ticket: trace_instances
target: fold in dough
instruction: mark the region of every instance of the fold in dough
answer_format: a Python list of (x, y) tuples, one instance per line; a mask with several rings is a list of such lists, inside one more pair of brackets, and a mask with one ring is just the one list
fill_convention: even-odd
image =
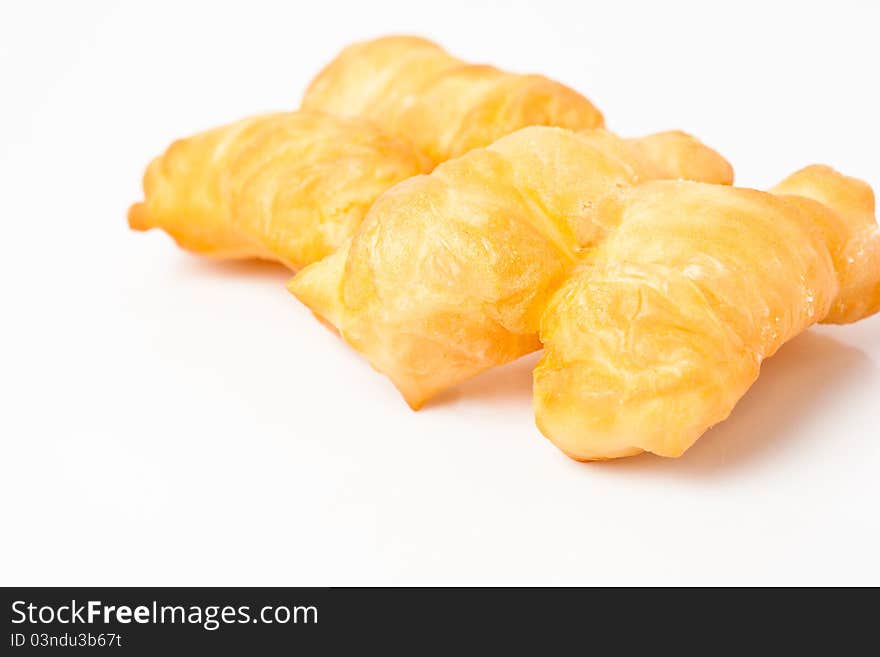
[(430, 162), (406, 142), (384, 134), (367, 122), (310, 112), (291, 112), (258, 116), (174, 142), (166, 152), (150, 164), (144, 178), (144, 200), (129, 210), (129, 225), (136, 230), (163, 228), (186, 250), (220, 258), (259, 258), (278, 260), (294, 270), (326, 257), (351, 237), (376, 197), (396, 183), (430, 168)]
[(599, 243), (617, 223), (615, 215), (602, 210), (623, 191), (642, 180), (688, 176), (712, 182), (730, 183), (733, 171), (721, 156), (684, 133), (668, 133), (627, 141), (601, 129), (577, 133), (557, 128), (533, 127), (516, 132), (483, 149), (477, 149), (437, 167), (430, 175), (414, 177), (392, 188), (375, 203), (349, 246), (305, 269), (290, 282), (289, 289), (314, 312), (339, 329), (343, 338), (393, 381), (413, 409), (442, 390), (491, 367), (499, 365), (539, 348), (538, 322), (547, 298), (560, 285), (578, 253)]
[(536, 125), (557, 126), (576, 130), (603, 127), (603, 116), (586, 98), (566, 86), (542, 76), (507, 73), (490, 66), (468, 64), (450, 55), (439, 46), (420, 37), (392, 36), (354, 44), (344, 49), (311, 83), (302, 102), (303, 109), (318, 110), (342, 116), (358, 116), (370, 119), (390, 133), (408, 139), (437, 163), (461, 155), (474, 148), (482, 147), (520, 128)]
[(816, 322), (852, 322), (880, 310), (880, 232), (874, 218), (874, 197), (868, 185), (823, 166), (812, 166), (793, 174), (769, 193), (689, 182), (650, 182), (630, 191), (607, 220), (620, 226), (572, 275), (547, 305), (540, 327), (545, 353), (534, 374), (535, 417), (542, 432), (569, 456), (579, 460), (609, 459), (648, 451), (664, 456), (679, 456), (711, 426), (725, 419), (759, 374), (760, 364), (784, 343)]
[(507, 74), (490, 67), (466, 65), (429, 41), (414, 37), (388, 37), (347, 47), (312, 83), (303, 102), (303, 111), (258, 116), (180, 140), (150, 164), (144, 179), (145, 200), (129, 209), (129, 225), (135, 229), (164, 228), (184, 249), (219, 258), (261, 258), (279, 261), (295, 270), (328, 256), (352, 236), (374, 200), (393, 184), (434, 167), (437, 163), (527, 125), (548, 124), (578, 128), (602, 125), (602, 115), (581, 95), (544, 77)]

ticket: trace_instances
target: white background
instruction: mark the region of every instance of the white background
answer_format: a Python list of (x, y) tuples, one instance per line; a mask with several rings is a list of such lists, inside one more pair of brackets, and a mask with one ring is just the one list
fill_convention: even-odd
[(781, 3), (481, 2), (321, 2), (310, 3), (8, 2), (0, 9), (0, 190), (2, 309), (0, 332), (0, 583), (117, 585), (564, 584), (880, 584), (880, 316), (853, 326), (814, 329), (782, 349), (732, 416), (678, 461), (644, 457), (603, 465), (579, 465), (560, 454), (535, 429), (530, 406), (530, 358), (477, 378), (416, 414), (408, 410), (389, 383), (311, 317), (284, 289), (287, 272), (271, 265), (215, 265), (181, 253), (162, 233), (136, 234), (126, 229), (126, 206), (139, 199), (142, 169), (172, 139), (259, 111), (296, 107), (308, 79), (349, 41), (392, 32), (422, 33), (469, 60), (551, 75), (585, 92), (605, 113), (610, 127), (625, 135), (682, 127), (719, 149), (735, 164), (740, 184), (763, 187), (805, 164), (824, 161), (880, 187), (879, 4), (864, 2)]

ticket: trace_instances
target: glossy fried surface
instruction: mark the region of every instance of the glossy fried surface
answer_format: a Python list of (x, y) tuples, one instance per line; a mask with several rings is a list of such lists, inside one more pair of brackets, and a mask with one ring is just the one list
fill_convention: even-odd
[(349, 247), (302, 271), (289, 285), (292, 292), (319, 315), (336, 326), (345, 340), (367, 357), (375, 368), (389, 376), (414, 409), (438, 392), (488, 368), (506, 362), (538, 348), (538, 323), (545, 303), (581, 251), (599, 243), (616, 225), (616, 215), (603, 207), (614, 204), (621, 191), (652, 177), (680, 177), (681, 151), (698, 151), (704, 164), (700, 173), (707, 180), (730, 183), (733, 172), (721, 156), (681, 132), (627, 141), (601, 129), (579, 133), (553, 128), (531, 127), (442, 164), (429, 175), (412, 178), (392, 188), (375, 203)]
[(679, 456), (711, 426), (724, 419), (758, 376), (761, 363), (787, 341), (817, 321), (852, 321), (880, 309), (880, 267), (877, 226), (873, 218), (873, 194), (865, 184), (824, 167), (807, 167), (782, 183), (771, 193), (689, 182), (650, 182), (631, 190), (616, 211), (620, 226), (572, 274), (546, 307), (539, 332), (546, 351), (534, 374), (535, 417), (542, 432), (567, 454), (579, 460), (609, 459), (648, 451), (665, 456)]
[(520, 128), (536, 125), (557, 126), (576, 130), (603, 127), (603, 116), (585, 97), (562, 84), (539, 75), (523, 75), (505, 72), (490, 66), (468, 64), (448, 54), (436, 44), (418, 37), (392, 36), (354, 44), (343, 50), (313, 81), (306, 93), (301, 107), (346, 116), (359, 116), (370, 119), (392, 134), (408, 139), (438, 163), (484, 146)]
[(277, 260), (296, 270), (325, 257), (351, 237), (374, 200), (395, 183), (426, 170), (431, 164), (406, 142), (387, 135), (365, 121), (308, 112), (287, 112), (254, 117), (176, 141), (148, 166), (144, 179), (144, 200), (129, 210), (129, 225), (136, 230), (163, 228), (184, 248), (200, 254), (222, 258), (256, 257)]
[(257, 116), (180, 140), (150, 164), (144, 178), (144, 201), (129, 209), (129, 225), (136, 230), (163, 228), (185, 249), (216, 258), (260, 258), (276, 260), (296, 270), (328, 256), (351, 238), (373, 201), (388, 188), (409, 177), (427, 171), (450, 156), (484, 144), (523, 125), (545, 123), (583, 127), (601, 124), (601, 116), (586, 99), (561, 85), (541, 77), (507, 74), (488, 67), (466, 65), (429, 41), (415, 37), (388, 37), (349, 46), (313, 81), (303, 103), (304, 111)]
[(420, 92), (440, 73), (463, 66), (464, 62), (447, 53), (442, 47), (426, 39), (412, 36), (389, 36), (352, 44), (343, 49), (311, 82), (304, 96), (302, 104), (303, 109), (317, 110), (341, 116), (356, 116), (369, 119), (388, 128), (393, 128), (394, 118), (415, 101)]
[[(853, 322), (878, 312), (880, 308), (880, 230), (875, 219), (875, 198), (871, 187), (860, 180), (840, 175), (828, 166), (814, 165), (801, 170), (785, 179), (771, 190), (775, 194), (788, 196), (789, 202), (810, 205), (808, 210), (822, 217), (816, 224), (821, 227), (835, 267), (840, 288), (829, 313), (822, 321), (826, 323), (843, 324)], [(821, 203), (825, 208), (817, 207)]]

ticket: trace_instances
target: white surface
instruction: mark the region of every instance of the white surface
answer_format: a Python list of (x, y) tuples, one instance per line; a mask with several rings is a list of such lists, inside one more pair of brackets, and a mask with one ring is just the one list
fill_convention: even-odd
[(876, 3), (736, 3), (714, 8), (666, 3), (420, 3), (322, 2), (303, 3), (4, 3), (0, 12), (2, 281), (0, 456), (0, 584), (702, 584), (880, 584), (880, 421), (880, 316), (850, 327), (815, 329), (784, 348), (728, 422), (708, 434), (680, 461), (646, 457), (602, 465), (580, 465), (563, 457), (535, 429), (530, 408), (530, 359), (488, 373), (415, 415), (388, 383), (312, 318), (284, 289), (285, 271), (265, 265), (217, 266), (185, 255), (162, 233), (134, 234), (125, 227), (125, 208), (139, 198), (142, 167), (174, 138), (258, 111), (294, 107), (311, 75), (349, 40), (391, 32), (422, 32), (463, 57), (556, 76), (588, 94), (623, 135), (680, 127), (696, 133), (735, 162), (741, 184), (766, 186), (806, 163), (823, 161), (880, 186), (878, 73), (880, 12)]

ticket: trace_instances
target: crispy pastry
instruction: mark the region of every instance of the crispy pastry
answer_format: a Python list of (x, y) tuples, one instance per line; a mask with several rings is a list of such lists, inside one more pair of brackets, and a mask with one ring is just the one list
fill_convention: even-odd
[(145, 200), (129, 210), (129, 226), (140, 231), (158, 227), (169, 233), (181, 247), (200, 254), (224, 258), (256, 257), (277, 260), (296, 270), (333, 252), (352, 235), (374, 200), (393, 184), (430, 168), (430, 162), (407, 142), (388, 136), (364, 120), (342, 118), (311, 112), (291, 112), (257, 116), (178, 141), (149, 165), (144, 180)]
[(547, 299), (560, 283), (580, 250), (597, 245), (614, 226), (616, 216), (601, 209), (628, 187), (645, 179), (689, 177), (719, 183), (731, 183), (732, 169), (718, 154), (684, 133), (666, 133), (628, 141), (601, 129), (577, 133), (557, 128), (531, 127), (438, 166), (430, 175), (412, 178), (387, 191), (371, 209), (349, 247), (304, 270), (290, 282), (289, 289), (314, 312), (339, 330), (343, 338), (393, 381), (411, 407), (417, 408), (438, 392), (484, 370), (538, 349), (538, 321)]
[(540, 324), (545, 353), (534, 374), (535, 419), (543, 433), (570, 457), (580, 460), (609, 459), (647, 451), (670, 457), (680, 456), (711, 426), (725, 419), (759, 374), (760, 364), (784, 343), (816, 322), (852, 322), (880, 310), (880, 232), (874, 218), (874, 196), (868, 185), (823, 166), (812, 166), (795, 173), (768, 193), (688, 182), (649, 182), (633, 190), (616, 207), (606, 206), (604, 222), (619, 224), (618, 229), (585, 260), (549, 302)]
[(392, 36), (355, 44), (344, 49), (312, 82), (305, 95), (302, 108), (341, 115), (366, 117), (391, 133), (410, 140), (437, 163), (463, 154), (471, 149), (484, 146), (520, 128), (535, 125), (557, 126), (578, 130), (604, 126), (602, 115), (586, 98), (566, 86), (541, 76), (506, 73), (490, 66), (470, 65), (450, 55), (434, 43), (418, 37)]
[(304, 111), (258, 116), (175, 142), (164, 155), (151, 162), (144, 179), (145, 201), (130, 208), (129, 223), (135, 229), (164, 228), (183, 248), (217, 258), (260, 258), (277, 260), (296, 270), (334, 252), (356, 229), (370, 205), (386, 189), (406, 178), (431, 169), (436, 163), (526, 125), (543, 123), (580, 128), (601, 125), (602, 117), (588, 101), (570, 89), (542, 77), (509, 74), (487, 67), (466, 65), (430, 42), (416, 37), (389, 37), (347, 47), (313, 82), (303, 103)]

